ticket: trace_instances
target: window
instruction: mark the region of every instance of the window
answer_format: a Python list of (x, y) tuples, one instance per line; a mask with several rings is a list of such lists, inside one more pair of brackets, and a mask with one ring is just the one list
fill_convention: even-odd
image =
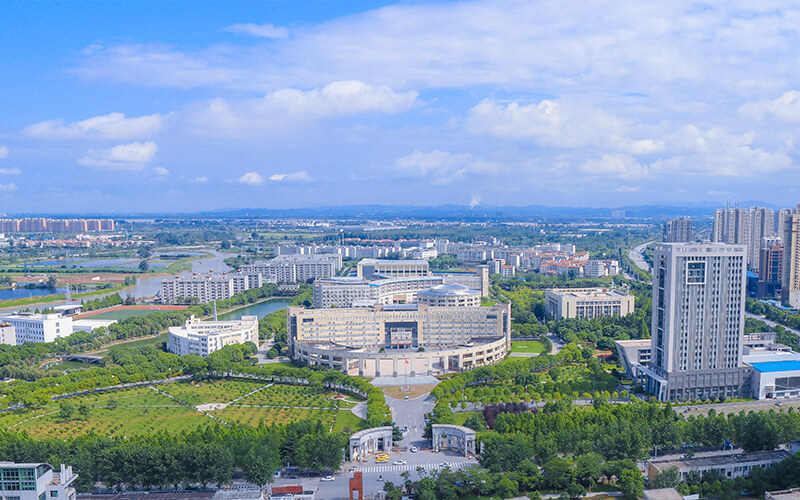
[(706, 267), (705, 262), (688, 262), (687, 265), (686, 284), (705, 284), (705, 273)]

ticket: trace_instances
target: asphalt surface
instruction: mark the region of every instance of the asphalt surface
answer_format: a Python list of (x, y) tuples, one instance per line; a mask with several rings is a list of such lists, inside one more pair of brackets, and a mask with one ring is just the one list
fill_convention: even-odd
[(791, 328), (768, 319), (766, 317), (747, 312), (745, 312), (745, 316), (751, 318), (757, 319), (763, 321), (768, 325), (772, 327), (778, 326), (782, 327), (791, 333), (796, 334), (794, 335), (800, 336), (800, 331)]
[(643, 253), (645, 248), (649, 245), (655, 241), (650, 241), (635, 247), (629, 251), (629, 256), (639, 268), (650, 272), (650, 266), (644, 259)]
[[(435, 399), (429, 393), (412, 399), (396, 399), (386, 395), (386, 403), (392, 410), (393, 419), (401, 429), (408, 429), (401, 441), (395, 443), (397, 451), (390, 452), (388, 463), (376, 463), (374, 456), (368, 455), (363, 462), (346, 462), (341, 470), (333, 475), (334, 481), (324, 482), (321, 477), (279, 478), (272, 485), (300, 484), (317, 492), (317, 498), (329, 500), (349, 497), (349, 480), (355, 471), (363, 472), (365, 496), (382, 491), (386, 480), (398, 485), (403, 483), (402, 473), (409, 472), (411, 480), (418, 480), (422, 474), (429, 474), (440, 469), (443, 462), (449, 462), (452, 470), (458, 469), (476, 464), (476, 460), (451, 451), (432, 452), (428, 450), (430, 443), (423, 438), (425, 427), (425, 414), (433, 410)], [(417, 452), (410, 452), (412, 446), (418, 448)], [(393, 464), (397, 461), (405, 461), (405, 464)]]

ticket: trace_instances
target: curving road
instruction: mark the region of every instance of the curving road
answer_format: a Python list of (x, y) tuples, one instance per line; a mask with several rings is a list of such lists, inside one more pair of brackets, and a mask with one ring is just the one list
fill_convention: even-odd
[(629, 256), (640, 269), (650, 272), (650, 265), (645, 261), (644, 256), (644, 251), (646, 247), (654, 242), (654, 239), (645, 243), (639, 245), (635, 247), (629, 251)]

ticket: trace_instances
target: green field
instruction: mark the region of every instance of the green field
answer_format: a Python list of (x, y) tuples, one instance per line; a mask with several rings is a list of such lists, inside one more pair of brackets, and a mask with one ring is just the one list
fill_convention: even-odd
[(121, 320), (133, 317), (139, 317), (148, 315), (160, 311), (157, 309), (119, 309), (91, 315), (86, 317), (86, 319), (106, 319)]
[[(183, 382), (112, 391), (51, 402), (48, 406), (30, 410), (21, 410), (0, 414), (0, 429), (24, 431), (34, 438), (49, 437), (64, 438), (91, 433), (103, 435), (128, 436), (163, 431), (171, 433), (194, 429), (198, 426), (215, 422), (212, 418), (197, 409), (199, 405), (214, 403), (229, 404), (221, 409), (206, 409), (207, 413), (230, 423), (238, 422), (246, 425), (281, 424), (308, 418), (321, 420), (324, 425), (339, 430), (361, 430), (365, 422), (351, 413), (348, 408), (355, 405), (335, 398), (336, 393), (302, 386), (274, 385), (250, 380), (224, 379), (211, 382)], [(82, 419), (77, 415), (66, 421), (60, 417), (60, 405), (67, 402), (77, 406), (84, 404), (90, 407), (88, 418)], [(356, 400), (352, 396), (344, 395), (351, 401)]]
[(517, 353), (540, 353), (544, 352), (545, 346), (539, 341), (512, 341), (510, 352)]

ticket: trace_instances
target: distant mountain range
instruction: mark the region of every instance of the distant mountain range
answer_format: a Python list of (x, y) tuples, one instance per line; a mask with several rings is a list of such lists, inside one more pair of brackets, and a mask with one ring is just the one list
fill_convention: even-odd
[[(518, 221), (541, 220), (578, 220), (643, 219), (658, 220), (671, 217), (684, 216), (703, 218), (712, 218), (715, 209), (722, 208), (721, 204), (714, 202), (703, 202), (691, 205), (635, 205), (612, 208), (580, 207), (559, 207), (540, 205), (514, 206), (500, 206), (480, 205), (473, 207), (450, 204), (434, 206), (388, 205), (351, 205), (320, 207), (273, 209), (264, 208), (227, 209), (189, 213), (140, 213), (80, 214), (84, 217), (148, 218), (285, 218), (328, 218), (373, 219), (406, 218), (433, 220), (495, 220)], [(776, 209), (781, 207), (755, 201), (738, 202), (739, 207), (761, 206)], [(37, 216), (60, 217), (74, 217), (76, 214), (36, 214)], [(16, 214), (13, 216), (24, 216), (33, 214)]]

